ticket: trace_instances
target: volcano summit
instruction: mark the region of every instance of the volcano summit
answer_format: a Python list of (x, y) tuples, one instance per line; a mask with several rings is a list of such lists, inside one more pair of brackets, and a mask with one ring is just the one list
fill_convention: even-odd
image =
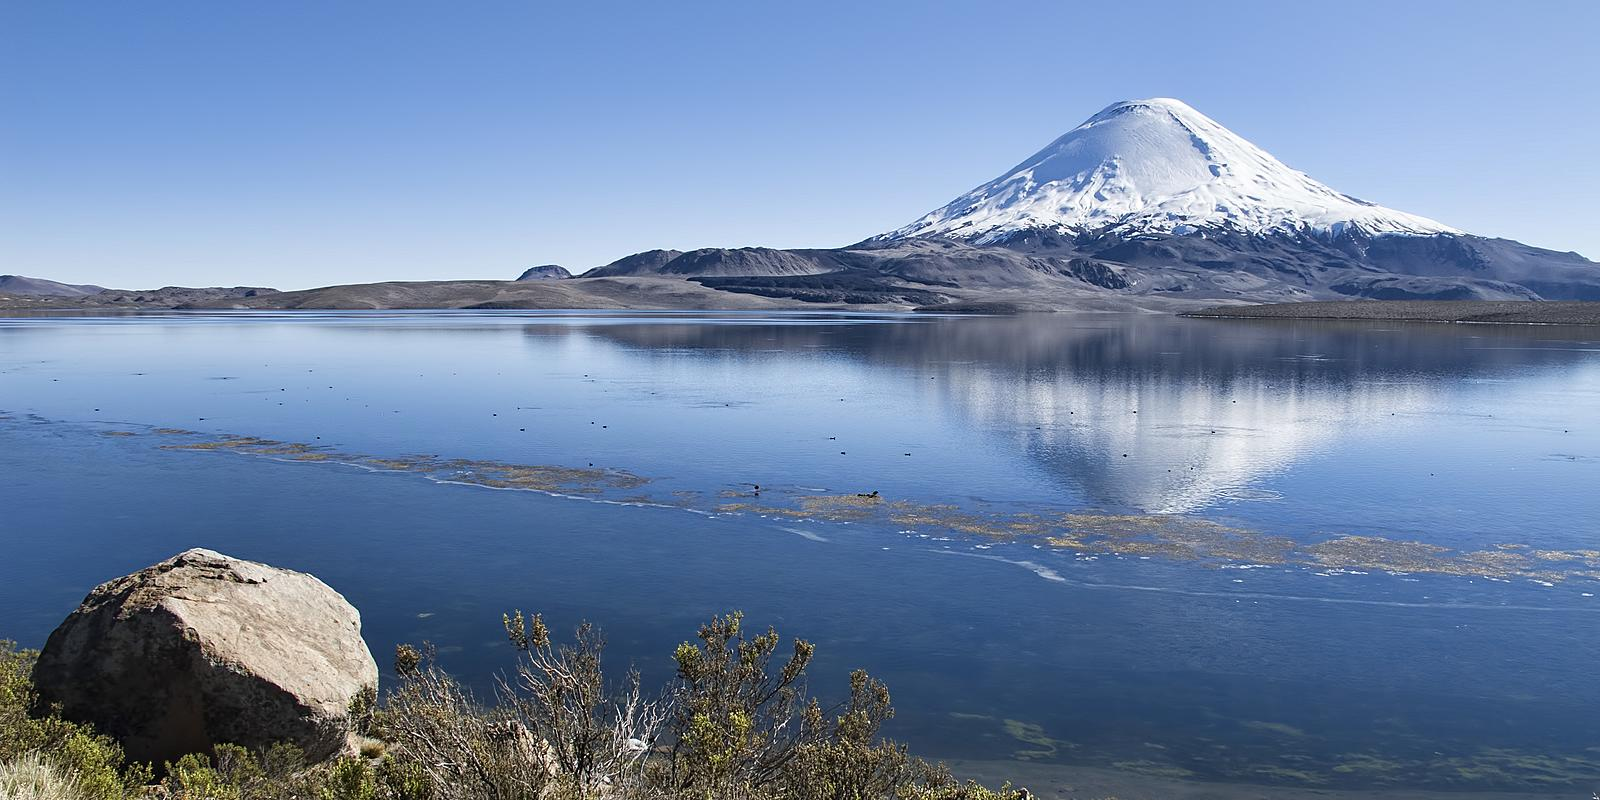
[(977, 244), (1001, 244), (1032, 233), (1074, 236), (1135, 236), (1224, 232), (1261, 236), (1306, 235), (1330, 239), (1346, 233), (1419, 235), (1460, 234), (1447, 225), (1347, 196), (1297, 171), (1178, 100), (1161, 98), (1118, 103), (1100, 112), (1013, 169), (909, 225), (877, 238), (887, 240), (938, 235)]

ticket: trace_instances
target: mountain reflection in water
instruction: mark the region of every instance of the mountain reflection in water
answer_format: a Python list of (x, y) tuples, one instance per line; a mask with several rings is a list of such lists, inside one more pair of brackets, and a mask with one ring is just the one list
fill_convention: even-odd
[[(1371, 421), (1393, 415), (1451, 413), (1449, 389), (1469, 383), (1535, 376), (1580, 364), (1600, 370), (1600, 346), (1582, 347), (1586, 329), (1500, 326), (1463, 331), (1464, 326), (1303, 321), (1294, 323), (1140, 318), (1123, 314), (962, 319), (935, 318), (911, 324), (798, 325), (771, 327), (752, 324), (671, 325), (618, 323), (587, 328), (581, 333), (644, 351), (683, 350), (711, 360), (734, 362), (772, 352), (829, 352), (900, 376), (908, 398), (934, 399), (986, 430), (998, 445), (1022, 453), (1093, 506), (1151, 513), (1194, 513), (1226, 500), (1254, 496), (1251, 486)], [(544, 337), (549, 329), (529, 326), (529, 335)]]

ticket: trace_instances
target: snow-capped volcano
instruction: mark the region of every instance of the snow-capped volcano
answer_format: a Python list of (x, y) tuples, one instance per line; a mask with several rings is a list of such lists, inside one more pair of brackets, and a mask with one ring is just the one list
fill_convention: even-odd
[(1327, 237), (1344, 233), (1429, 235), (1461, 233), (1436, 221), (1366, 202), (1339, 192), (1290, 167), (1179, 100), (1158, 98), (1117, 103), (1099, 112), (1011, 170), (911, 224), (877, 238), (877, 242), (920, 237), (944, 237), (981, 245), (1001, 243), (1022, 232), (1044, 232), (1073, 236), (1106, 234), (1122, 238), (1146, 235), (1184, 235), (1218, 229), (1243, 234), (1310, 234)]
[(1051, 310), (1069, 306), (1110, 307), (1145, 301), (1293, 301), (1356, 298), (1420, 300), (1600, 300), (1600, 265), (1579, 256), (1465, 233), (1438, 222), (1350, 197), (1297, 171), (1178, 100), (1153, 99), (1114, 103), (1014, 168), (906, 227), (849, 246), (831, 249), (707, 248), (686, 253), (660, 250), (640, 253), (584, 273), (595, 278), (649, 276), (686, 278), (712, 290), (814, 302), (933, 306), (964, 302), (969, 309)]

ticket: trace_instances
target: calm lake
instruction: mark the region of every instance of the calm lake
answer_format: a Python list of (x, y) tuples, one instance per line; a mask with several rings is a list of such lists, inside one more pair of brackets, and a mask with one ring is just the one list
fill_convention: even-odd
[(887, 681), (899, 711), (891, 731), (923, 756), (953, 760), (971, 775), (1022, 775), (1045, 796), (1074, 796), (1086, 786), (1210, 788), (1212, 797), (1311, 789), (1402, 795), (1426, 790), (1588, 797), (1600, 774), (1600, 329), (1204, 320), (1135, 315), (1062, 315), (986, 318), (806, 313), (299, 312), (0, 318), (0, 635), (36, 647), (94, 585), (195, 546), (314, 573), (363, 611), (365, 637), (384, 669), (397, 642), (432, 641), (444, 666), (484, 688), (513, 661), (498, 620), (512, 608), (543, 612), (558, 631), (588, 618), (607, 632), (611, 662), (666, 681), (673, 647), (712, 614), (741, 608), (750, 624), (817, 642), (812, 692), (837, 696), (855, 666)]

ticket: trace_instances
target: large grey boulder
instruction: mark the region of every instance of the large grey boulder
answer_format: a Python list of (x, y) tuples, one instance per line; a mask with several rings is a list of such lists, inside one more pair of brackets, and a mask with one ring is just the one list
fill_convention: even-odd
[(123, 744), (131, 759), (160, 763), (225, 742), (260, 748), (282, 740), (300, 746), (311, 759), (327, 758), (346, 747), (349, 703), (364, 687), (376, 687), (379, 672), (361, 636), (359, 612), (338, 593), (311, 575), (232, 558), (210, 550), (194, 549), (96, 588), (50, 636), (33, 671), (42, 700), (60, 705), (66, 718), (91, 723)]

